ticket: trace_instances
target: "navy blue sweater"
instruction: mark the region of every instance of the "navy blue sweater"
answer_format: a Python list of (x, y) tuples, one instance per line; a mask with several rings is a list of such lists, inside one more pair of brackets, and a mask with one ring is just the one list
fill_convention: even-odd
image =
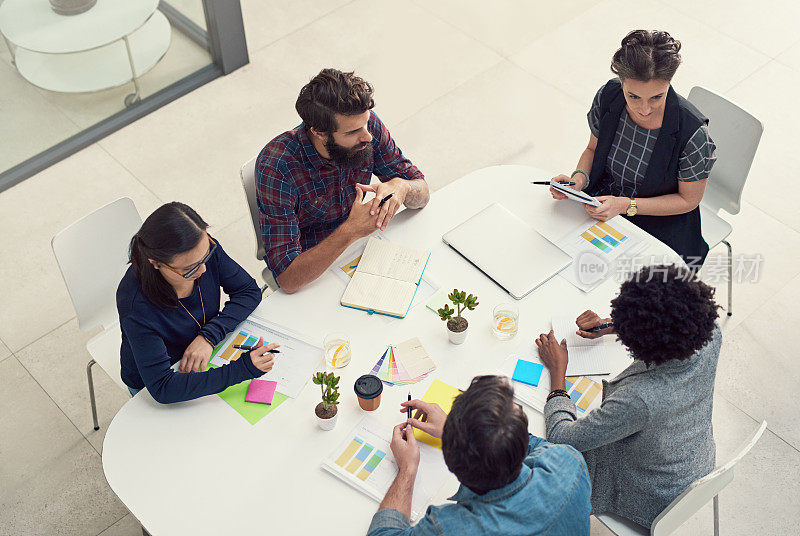
[[(191, 295), (179, 301), (202, 323), (203, 311), (199, 290), (202, 290), (202, 301), (205, 308), (206, 322), (202, 330), (182, 306), (175, 309), (162, 309), (155, 306), (143, 295), (139, 280), (130, 266), (117, 289), (116, 299), (122, 333), (121, 356), (121, 375), (125, 384), (134, 389), (146, 387), (155, 400), (161, 403), (170, 403), (188, 400), (220, 392), (230, 386), (264, 374), (252, 364), (248, 352), (229, 365), (199, 373), (176, 373), (170, 367), (181, 359), (187, 346), (200, 334), (213, 344), (217, 344), (255, 309), (261, 299), (261, 292), (254, 279), (229, 257), (220, 245), (206, 264), (206, 271), (196, 282)], [(220, 312), (220, 286), (230, 298)]]

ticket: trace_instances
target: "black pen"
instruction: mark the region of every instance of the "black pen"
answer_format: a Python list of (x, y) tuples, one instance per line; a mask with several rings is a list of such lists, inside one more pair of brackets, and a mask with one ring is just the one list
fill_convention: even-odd
[(393, 193), (391, 193), (385, 197), (380, 201), (378, 206), (379, 208), (389, 199), (393, 196)]
[[(531, 184), (540, 185), (551, 185), (550, 181), (532, 181)], [(560, 181), (557, 183), (563, 185), (568, 186), (572, 186), (577, 184), (574, 182), (560, 182)]]
[(597, 332), (602, 330), (613, 326), (613, 322), (609, 323), (607, 323), (601, 324), (595, 327), (584, 330), (582, 330), (591, 333)]
[[(234, 348), (237, 349), (243, 350), (248, 352), (256, 349), (260, 347), (253, 346), (237, 345), (233, 345)], [(275, 354), (280, 353), (280, 351), (276, 349), (272, 349), (267, 351), (267, 353), (271, 353)]]
[[(408, 419), (411, 419), (412, 417), (412, 409), (410, 405), (408, 405), (407, 408)], [(408, 394), (408, 401), (410, 402), (412, 400), (410, 391)]]

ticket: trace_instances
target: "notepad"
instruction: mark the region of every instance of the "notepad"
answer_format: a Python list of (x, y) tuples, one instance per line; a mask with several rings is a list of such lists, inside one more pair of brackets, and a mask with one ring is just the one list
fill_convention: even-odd
[(416, 293), (424, 270), (431, 253), (371, 237), (367, 244), (356, 269), (341, 298), (341, 305), (402, 318), (406, 316)]
[[(423, 396), (422, 401), (432, 403), (436, 403), (447, 413), (449, 413), (454, 400), (461, 392), (460, 390), (435, 378), (433, 382)], [(439, 449), (443, 448), (441, 438), (436, 438), (425, 432), (415, 428), (414, 432), (417, 440)]]
[(543, 370), (543, 365), (541, 364), (519, 359), (516, 364), (512, 377), (512, 380), (530, 385), (535, 387), (538, 386)]
[(569, 359), (566, 372), (567, 376), (606, 375), (611, 374), (611, 365), (604, 338), (587, 339), (576, 334), (578, 328), (574, 317), (552, 317), (552, 328), (558, 341), (565, 339), (569, 355)]
[(274, 396), (277, 385), (278, 382), (266, 380), (252, 379), (245, 398), (245, 402), (250, 402), (266, 404), (271, 404)]

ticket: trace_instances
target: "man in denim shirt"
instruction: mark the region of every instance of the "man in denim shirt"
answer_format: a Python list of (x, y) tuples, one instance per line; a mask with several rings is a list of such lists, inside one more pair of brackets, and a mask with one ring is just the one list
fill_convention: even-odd
[[(402, 404), (416, 410), (415, 417), (394, 427), (391, 447), (400, 471), (371, 522), (368, 536), (445, 535), (490, 535), (519, 536), (523, 535), (574, 536), (589, 535), (590, 485), (587, 469), (581, 454), (569, 446), (552, 444), (527, 433), (527, 416), (513, 399), (513, 389), (504, 376), (481, 376), (474, 378), (469, 389), (455, 399), (449, 416), (437, 405), (416, 400)], [(413, 527), (409, 521), (414, 483), (419, 462), (419, 450), (411, 426), (441, 438), (445, 463), (462, 484), (452, 499), (456, 503), (429, 507), (425, 516)]]

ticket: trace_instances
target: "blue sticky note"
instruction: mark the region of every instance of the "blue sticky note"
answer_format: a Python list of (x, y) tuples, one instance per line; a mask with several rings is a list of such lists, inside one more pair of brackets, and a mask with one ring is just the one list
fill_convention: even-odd
[(520, 359), (517, 362), (512, 378), (512, 380), (527, 384), (534, 386), (538, 386), (543, 369), (543, 364), (531, 362)]

